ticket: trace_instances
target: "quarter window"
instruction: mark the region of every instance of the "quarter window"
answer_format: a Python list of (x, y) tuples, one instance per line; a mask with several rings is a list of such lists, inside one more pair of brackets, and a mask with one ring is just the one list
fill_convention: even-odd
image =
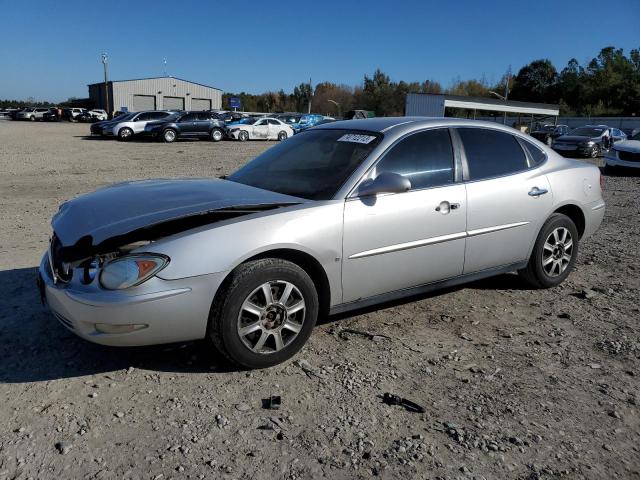
[(529, 142), (522, 140), (522, 143), (529, 154), (534, 166), (541, 164), (545, 160), (546, 156), (544, 152), (540, 149)]
[(412, 190), (439, 186), (453, 183), (454, 179), (453, 156), (451, 141), (448, 129), (436, 129), (416, 133), (402, 140), (389, 151), (376, 166), (376, 175), (385, 172), (392, 172), (407, 177), (410, 181)]
[(467, 160), (470, 180), (475, 180), (511, 174), (528, 169), (528, 165), (524, 152), (519, 143), (513, 135), (500, 131), (482, 128), (459, 128), (458, 131), (464, 146)]

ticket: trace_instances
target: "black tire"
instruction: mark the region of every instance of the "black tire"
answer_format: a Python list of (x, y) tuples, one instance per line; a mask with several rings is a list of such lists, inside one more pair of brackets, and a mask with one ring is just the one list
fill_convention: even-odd
[(33, 122), (35, 121), (35, 116), (31, 115), (33, 116), (30, 116), (30, 121)]
[[(225, 281), (211, 307), (207, 336), (217, 350), (233, 363), (242, 367), (254, 369), (265, 368), (284, 362), (296, 354), (308, 340), (317, 320), (319, 309), (318, 296), (313, 281), (305, 271), (294, 263), (282, 259), (268, 258), (248, 262), (237, 267)], [(300, 331), (282, 349), (268, 353), (259, 353), (252, 350), (244, 343), (238, 330), (239, 318), (243, 304), (255, 289), (266, 283), (276, 281), (290, 282), (300, 291), (305, 304), (305, 315)]]
[(288, 137), (288, 135), (286, 131), (282, 131), (278, 133), (278, 141), (283, 141), (287, 139)]
[(133, 132), (131, 128), (127, 127), (122, 127), (118, 132), (118, 140), (123, 141), (129, 141), (133, 136)]
[[(555, 287), (564, 281), (569, 275), (573, 269), (578, 255), (579, 239), (579, 235), (576, 227), (573, 221), (564, 214), (554, 213), (547, 220), (542, 227), (536, 240), (531, 256), (527, 265), (524, 269), (518, 271), (519, 274), (530, 287), (538, 289)], [(572, 242), (570, 257), (567, 266), (558, 268), (566, 268), (557, 275), (553, 276), (548, 273), (543, 266), (543, 260), (545, 249), (545, 244), (556, 229), (565, 229), (569, 232)], [(545, 250), (549, 253), (549, 248)]]
[(177, 132), (173, 129), (167, 129), (162, 132), (162, 138), (165, 143), (173, 143), (177, 138)]
[(249, 140), (249, 136), (248, 132), (244, 131), (240, 131), (238, 135), (238, 140), (242, 141), (243, 142)]
[(590, 153), (590, 157), (592, 158), (596, 158), (600, 156), (601, 156), (601, 150), (602, 152), (600, 145), (595, 144)]
[(218, 142), (224, 139), (224, 132), (220, 129), (218, 128), (214, 128), (210, 133), (210, 139), (214, 142)]

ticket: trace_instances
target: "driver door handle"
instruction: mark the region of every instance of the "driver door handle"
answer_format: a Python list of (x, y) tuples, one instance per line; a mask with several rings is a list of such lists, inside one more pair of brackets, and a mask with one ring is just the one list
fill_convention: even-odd
[(543, 195), (549, 192), (548, 191), (548, 190), (543, 188), (541, 189), (536, 186), (534, 186), (528, 193), (529, 196), (536, 197)]

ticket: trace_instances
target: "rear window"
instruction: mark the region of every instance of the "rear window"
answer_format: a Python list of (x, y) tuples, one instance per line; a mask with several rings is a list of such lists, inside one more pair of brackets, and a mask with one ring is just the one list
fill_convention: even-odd
[(500, 131), (482, 128), (459, 128), (458, 131), (462, 140), (467, 159), (470, 180), (475, 180), (506, 175), (526, 170), (528, 165), (524, 152), (518, 141), (513, 135)]

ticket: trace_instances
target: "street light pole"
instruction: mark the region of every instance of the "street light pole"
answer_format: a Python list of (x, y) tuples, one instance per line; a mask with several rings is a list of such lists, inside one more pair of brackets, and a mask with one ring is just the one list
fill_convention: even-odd
[(341, 113), (340, 104), (333, 100), (329, 99), (326, 101), (333, 103), (335, 105), (336, 105), (338, 112), (338, 117), (341, 117)]
[(111, 117), (111, 111), (109, 107), (108, 81), (108, 72), (107, 67), (108, 57), (106, 53), (101, 53), (101, 60), (103, 64), (104, 72), (104, 77), (105, 99), (105, 109), (109, 118)]

